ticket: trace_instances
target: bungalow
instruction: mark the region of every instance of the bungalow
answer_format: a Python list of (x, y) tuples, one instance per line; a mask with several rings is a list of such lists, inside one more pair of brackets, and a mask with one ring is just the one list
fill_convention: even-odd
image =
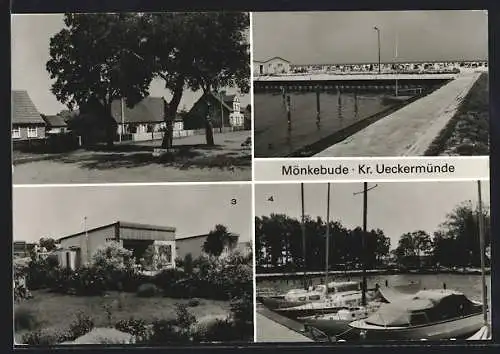
[(68, 132), (68, 126), (63, 116), (57, 115), (42, 115), (42, 117), (46, 124), (46, 133), (47, 135), (56, 134), (63, 134)]
[(92, 256), (98, 249), (109, 241), (115, 241), (121, 244), (123, 247), (132, 251), (135, 258), (139, 260), (150, 245), (153, 245), (161, 262), (161, 268), (174, 268), (176, 255), (175, 244), (175, 233), (176, 229), (172, 227), (159, 226), (118, 221), (101, 226), (60, 238), (58, 242), (61, 248), (57, 251), (60, 265), (68, 268), (75, 269), (89, 264)]
[(45, 138), (45, 122), (30, 97), (27, 91), (23, 90), (13, 90), (11, 95), (12, 103), (11, 101), (12, 113), (12, 137), (13, 141), (22, 141), (41, 140)]
[(236, 129), (243, 129), (245, 117), (243, 111), (242, 113), (239, 99), (237, 95), (226, 95), (224, 91), (218, 93), (214, 92), (204, 95), (196, 102), (188, 113), (184, 117), (184, 129), (194, 130), (199, 129), (204, 129), (207, 115), (211, 117), (213, 128), (230, 127)]
[(274, 75), (285, 74), (290, 73), (291, 69), (291, 63), (287, 60), (280, 57), (274, 57), (265, 61), (254, 61), (253, 66), (254, 76), (270, 75)]
[[(160, 226), (120, 221), (85, 230), (81, 232), (66, 236), (58, 239), (59, 248), (56, 252), (61, 266), (67, 268), (75, 269), (89, 264), (94, 253), (107, 242), (112, 241), (120, 243), (124, 248), (131, 250), (136, 260), (140, 260), (149, 246), (153, 245), (161, 268), (175, 268), (175, 261), (176, 257), (183, 259), (187, 254), (191, 254), (193, 258), (197, 258), (203, 254), (202, 247), (208, 235), (206, 234), (182, 238), (175, 238), (176, 227)], [(248, 244), (238, 244), (238, 236), (234, 235), (234, 247), (225, 249), (222, 255), (227, 255), (235, 249), (248, 253)]]

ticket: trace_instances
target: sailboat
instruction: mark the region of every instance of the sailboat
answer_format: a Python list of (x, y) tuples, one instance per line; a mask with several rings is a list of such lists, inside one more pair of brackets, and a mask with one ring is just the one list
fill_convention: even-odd
[[(370, 305), (367, 304), (367, 295), (374, 295), (372, 294), (367, 294), (366, 283), (366, 266), (363, 260), (363, 280), (361, 290), (358, 282), (345, 282), (337, 288), (337, 291), (330, 293), (324, 300), (280, 310), (280, 313), (286, 316), (304, 320), (306, 324), (312, 327), (316, 325), (327, 323), (327, 329), (331, 329), (329, 325), (337, 326), (332, 322), (338, 320), (342, 320), (342, 326), (345, 326), (355, 318), (356, 314), (367, 316), (378, 308), (378, 303), (374, 296), (370, 296)], [(328, 280), (328, 273), (329, 226), (330, 218), (330, 184), (328, 184), (327, 203), (327, 222), (326, 245), (327, 250), (326, 257), (325, 282)], [(367, 183), (364, 183), (363, 196), (364, 194), (363, 217), (363, 228), (366, 232), (366, 213), (367, 203), (366, 196), (369, 191), (377, 186), (368, 189)], [(343, 315), (348, 313), (349, 322), (342, 318), (336, 317), (339, 313)]]
[(354, 321), (348, 325), (361, 338), (368, 339), (421, 340), (456, 339), (486, 339), (489, 335), (489, 326), (487, 318), (487, 308), (485, 270), (485, 246), (480, 181), (478, 181), (479, 209), (479, 229), (481, 256), (483, 303), (469, 299), (462, 293), (457, 291), (440, 289), (430, 290), (423, 290), (412, 296), (400, 298), (399, 300), (383, 305), (376, 313), (365, 319)]
[[(352, 307), (360, 304), (362, 300), (363, 296), (359, 288), (359, 283), (351, 281), (338, 281), (328, 282), (328, 275), (329, 243), (329, 230), (330, 184), (328, 182), (327, 206), (326, 256), (325, 275), (324, 284), (318, 284), (307, 288), (307, 276), (304, 263), (304, 289), (292, 289), (283, 295), (264, 297), (257, 299), (266, 307), (287, 317), (294, 318), (322, 313), (329, 313), (338, 311), (340, 309)], [(305, 243), (304, 187), (302, 183), (301, 187), (302, 227), (303, 251), (304, 249), (303, 259), (306, 260)]]

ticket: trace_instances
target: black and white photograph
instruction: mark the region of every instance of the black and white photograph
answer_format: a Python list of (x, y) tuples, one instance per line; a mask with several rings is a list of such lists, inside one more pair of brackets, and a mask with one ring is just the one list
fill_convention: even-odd
[(398, 341), (477, 340), (491, 340), (491, 266), (490, 197), (488, 181), (445, 182), (319, 183), (255, 184), (256, 342), (352, 342), (356, 343)]
[(171, 13), (17, 14), (11, 16), (12, 108), (13, 180), (15, 184), (33, 184), (165, 182), (245, 181), (251, 180), (252, 145), (251, 141), (250, 58), (250, 13), (228, 12)]
[(216, 185), (113, 186), (14, 187), (13, 195), (14, 333), (16, 345), (35, 346), (98, 344), (182, 345), (198, 343), (245, 343), (254, 341), (254, 303), (252, 233), (252, 187), (247, 184)]
[(254, 158), (313, 157), (455, 156), (489, 156), (488, 45), (488, 12), (481, 10), (427, 11), (361, 11), (256, 13), (252, 15), (252, 33), (254, 112)]

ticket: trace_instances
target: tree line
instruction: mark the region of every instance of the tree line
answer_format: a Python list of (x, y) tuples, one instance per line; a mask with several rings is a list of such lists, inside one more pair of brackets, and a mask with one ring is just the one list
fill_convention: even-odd
[[(391, 250), (391, 242), (382, 229), (371, 229), (364, 235), (361, 227), (347, 228), (338, 221), (330, 221), (329, 226), (329, 246), (328, 259), (329, 269), (340, 270), (359, 269), (364, 262), (368, 269), (395, 267), (401, 268), (426, 268), (462, 266), (480, 266), (480, 248), (478, 218), (478, 210), (469, 202), (464, 202), (455, 207), (432, 235), (422, 230), (411, 231), (401, 235), (395, 249)], [(304, 252), (301, 221), (283, 214), (273, 214), (255, 218), (255, 241), (256, 265), (259, 272), (280, 271), (289, 272), (305, 270), (312, 271), (324, 271), (326, 264), (326, 223), (321, 217), (313, 218), (306, 216), (304, 221), (305, 243), (305, 252)], [(490, 244), (489, 212), (484, 207), (482, 216), (484, 220), (486, 245)]]

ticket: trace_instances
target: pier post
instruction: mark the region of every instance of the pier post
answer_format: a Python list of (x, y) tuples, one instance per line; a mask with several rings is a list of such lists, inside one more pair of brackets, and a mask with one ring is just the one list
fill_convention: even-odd
[(289, 95), (287, 95), (286, 100), (287, 119), (287, 121), (289, 129), (291, 128), (291, 96)]
[(388, 287), (389, 285), (387, 278), (385, 281), (385, 287)]
[(447, 287), (446, 283), (443, 282), (443, 288), (445, 291)]
[(321, 123), (320, 122), (320, 86), (317, 86), (316, 91), (316, 102), (317, 120), (317, 124)]

